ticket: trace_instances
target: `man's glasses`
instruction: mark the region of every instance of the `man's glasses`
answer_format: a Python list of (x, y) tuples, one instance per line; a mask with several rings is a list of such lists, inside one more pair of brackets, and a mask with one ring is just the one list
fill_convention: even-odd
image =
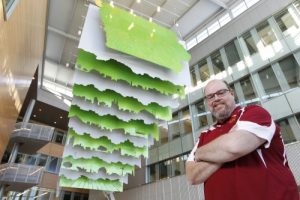
[(218, 97), (222, 97), (226, 95), (226, 93), (230, 90), (228, 89), (220, 89), (222, 90), (218, 90), (217, 92), (210, 94), (209, 94), (204, 97), (208, 100), (213, 100), (215, 97), (216, 94)]

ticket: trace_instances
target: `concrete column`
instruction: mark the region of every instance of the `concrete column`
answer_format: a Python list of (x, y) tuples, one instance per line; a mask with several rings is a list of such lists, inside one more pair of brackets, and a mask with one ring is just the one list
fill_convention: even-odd
[(29, 104), (26, 110), (26, 112), (23, 119), (23, 122), (28, 123), (30, 119), (30, 117), (32, 113), (36, 100), (35, 99), (31, 99)]
[(10, 156), (9, 159), (8, 163), (14, 163), (16, 159), (18, 151), (20, 144), (18, 143), (14, 143), (14, 145)]

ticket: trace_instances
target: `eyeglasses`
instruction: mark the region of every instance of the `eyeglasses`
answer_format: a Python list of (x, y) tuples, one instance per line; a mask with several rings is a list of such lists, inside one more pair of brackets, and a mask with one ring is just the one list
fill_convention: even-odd
[(228, 89), (220, 89), (222, 90), (218, 90), (217, 92), (210, 94), (209, 94), (204, 97), (208, 100), (213, 100), (215, 97), (216, 94), (218, 97), (222, 97), (226, 95), (226, 93), (230, 90)]

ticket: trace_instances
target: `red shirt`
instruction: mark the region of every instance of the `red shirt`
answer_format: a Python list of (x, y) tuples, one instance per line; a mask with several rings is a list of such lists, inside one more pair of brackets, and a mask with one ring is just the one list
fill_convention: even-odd
[(276, 125), (267, 111), (261, 107), (252, 105), (244, 108), (237, 107), (233, 112), (230, 118), (223, 123), (217, 123), (208, 130), (200, 134), (198, 147), (208, 143), (221, 135), (226, 134), (232, 129), (240, 129), (247, 130), (259, 137), (266, 139), (267, 142), (251, 153), (236, 160), (223, 164), (221, 168), (209, 177), (204, 184), (205, 200), (299, 200), (299, 196), (296, 183), (287, 162), (283, 142), (280, 133), (280, 128)]

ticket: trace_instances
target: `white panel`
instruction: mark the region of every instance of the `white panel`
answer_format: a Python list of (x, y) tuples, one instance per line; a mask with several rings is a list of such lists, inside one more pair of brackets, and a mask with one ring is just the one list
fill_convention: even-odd
[(86, 18), (81, 38), (79, 45), (79, 48), (83, 49), (86, 51), (96, 54), (97, 59), (106, 60), (113, 59), (124, 64), (132, 69), (134, 73), (141, 74), (147, 74), (152, 77), (156, 77), (162, 80), (166, 80), (171, 82), (177, 85), (184, 85), (188, 86), (191, 84), (188, 63), (183, 63), (184, 65), (183, 70), (178, 73), (173, 72), (168, 69), (140, 59), (134, 57), (126, 54), (123, 54), (112, 49), (106, 48), (105, 43), (105, 36), (100, 23), (99, 15), (99, 11), (97, 7), (90, 4)]
[(70, 118), (68, 127), (73, 128), (76, 133), (82, 135), (85, 133), (89, 134), (92, 138), (99, 138), (105, 136), (109, 138), (114, 144), (119, 144), (124, 142), (127, 140), (131, 141), (134, 145), (134, 146), (141, 147), (149, 146), (153, 144), (153, 138), (149, 140), (149, 139), (141, 137), (133, 136), (126, 134), (125, 136), (124, 132), (118, 130), (112, 131), (108, 131), (100, 129), (99, 127), (93, 126), (88, 125), (75, 118)]
[(159, 160), (163, 160), (168, 158), (170, 157), (169, 154), (169, 144), (167, 143), (159, 147), (159, 155), (158, 153), (159, 157)]
[(112, 105), (111, 107), (99, 105), (96, 103), (91, 103), (86, 101), (82, 98), (78, 97), (74, 97), (72, 101), (72, 105), (78, 105), (82, 110), (86, 110), (93, 111), (100, 116), (109, 115), (115, 116), (119, 118), (120, 120), (128, 122), (128, 121), (133, 120), (142, 120), (146, 124), (152, 124), (160, 122), (151, 115), (145, 112), (135, 113), (127, 111), (119, 110), (116, 105)]
[(147, 161), (149, 162), (146, 164), (151, 164), (157, 162), (158, 162), (159, 158), (158, 160), (158, 148), (153, 148), (149, 150), (149, 159)]
[(294, 89), (290, 92), (286, 94), (286, 96), (293, 112), (296, 113), (300, 112), (300, 102), (299, 104), (300, 96), (300, 88), (296, 88)]
[(182, 149), (181, 138), (179, 137), (180, 138), (176, 138), (176, 139), (171, 141), (170, 143), (169, 141), (169, 156), (172, 157), (178, 155), (180, 155), (182, 153)]
[(164, 200), (172, 200), (171, 187), (170, 183), (170, 179), (165, 179), (161, 182), (163, 183), (164, 193)]
[(189, 135), (184, 135), (186, 136), (182, 137), (182, 146), (183, 152), (185, 152), (189, 151), (193, 148), (194, 144), (193, 138), (193, 134), (187, 134)]
[(124, 83), (120, 82), (113, 81), (93, 73), (88, 73), (81, 71), (77, 70), (75, 73), (74, 79), (74, 83), (81, 85), (87, 86), (93, 83), (94, 87), (101, 91), (108, 90), (106, 89), (112, 90), (120, 94), (125, 97), (132, 97), (139, 100), (143, 105), (147, 105), (151, 103), (155, 102), (162, 106), (169, 106), (173, 108), (175, 108), (179, 106), (178, 101), (174, 100), (171, 96), (167, 96), (154, 91), (146, 91), (140, 88), (134, 88), (127, 84), (122, 84)]
[(275, 120), (282, 118), (291, 114), (292, 114), (292, 112), (284, 95), (282, 95), (278, 97), (274, 97), (274, 98), (269, 100), (266, 102), (262, 102), (262, 106), (271, 113), (272, 118)]

